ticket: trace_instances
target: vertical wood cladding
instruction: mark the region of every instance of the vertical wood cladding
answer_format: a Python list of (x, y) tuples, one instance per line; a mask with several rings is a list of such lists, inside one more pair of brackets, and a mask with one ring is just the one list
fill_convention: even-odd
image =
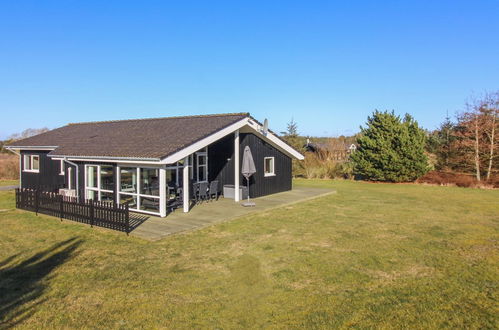
[[(245, 146), (249, 146), (251, 150), (257, 172), (250, 179), (250, 197), (258, 197), (284, 191), (291, 190), (292, 184), (291, 158), (281, 152), (254, 134), (245, 133), (240, 135), (240, 157), (241, 163)], [(234, 135), (232, 134), (208, 146), (209, 166), (209, 180), (219, 180), (220, 189), (226, 184), (234, 184)], [(264, 177), (264, 157), (274, 157), (275, 176)], [(240, 185), (246, 185), (246, 179), (240, 174)]]
[[(49, 151), (21, 151), (21, 183), (23, 188), (31, 188), (33, 189), (43, 187), (56, 187), (64, 185), (65, 181), (65, 176), (60, 174), (60, 160), (53, 160), (47, 156)], [(39, 173), (28, 172), (24, 172), (24, 155), (38, 155), (40, 160), (39, 165)]]

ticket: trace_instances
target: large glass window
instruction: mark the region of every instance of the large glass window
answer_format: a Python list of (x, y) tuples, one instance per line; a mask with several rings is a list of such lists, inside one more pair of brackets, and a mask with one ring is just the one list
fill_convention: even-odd
[(130, 209), (137, 209), (137, 196), (135, 195), (121, 194), (120, 192), (120, 204), (123, 204), (128, 203)]
[(142, 168), (140, 171), (141, 172), (140, 193), (146, 195), (159, 196), (159, 169)]
[(141, 196), (140, 199), (140, 210), (152, 212), (159, 213), (159, 206), (160, 200), (157, 198), (145, 197)]
[(155, 168), (122, 167), (120, 170), (120, 176), (119, 189), (120, 203), (128, 203), (130, 209), (135, 210), (153, 213), (155, 214), (159, 213), (160, 193), (159, 169)]
[(110, 202), (114, 202), (114, 195), (113, 191), (114, 187), (114, 173), (113, 166), (109, 165), (85, 165), (85, 189), (86, 199), (96, 200)]
[(137, 168), (123, 167), (124, 168), (120, 168), (120, 192), (133, 193), (137, 194)]
[(89, 188), (97, 188), (98, 186), (98, 179), (97, 175), (98, 171), (98, 166), (87, 166), (87, 182), (86, 187)]
[(104, 165), (100, 166), (100, 179), (101, 177), (100, 184), (100, 188), (104, 190), (114, 190), (115, 182), (115, 177), (113, 167), (112, 165)]

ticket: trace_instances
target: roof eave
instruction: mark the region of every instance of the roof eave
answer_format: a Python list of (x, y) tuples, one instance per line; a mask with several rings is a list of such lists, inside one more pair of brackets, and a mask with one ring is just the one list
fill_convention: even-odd
[(85, 156), (63, 155), (59, 155), (55, 154), (53, 155), (48, 155), (48, 157), (53, 158), (62, 158), (74, 160), (86, 160), (91, 159), (89, 160), (114, 161), (112, 162), (122, 161), (126, 162), (127, 161), (135, 161), (156, 162), (160, 163), (160, 158), (156, 158), (136, 157), (124, 157), (102, 156)]

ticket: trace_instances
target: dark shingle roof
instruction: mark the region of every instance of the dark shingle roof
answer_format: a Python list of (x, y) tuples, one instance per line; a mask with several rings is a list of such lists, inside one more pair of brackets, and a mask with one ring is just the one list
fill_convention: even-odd
[(250, 115), (248, 113), (237, 113), (233, 114), (225, 114), (161, 118), (95, 122), (71, 124), (28, 138), (11, 143), (10, 146), (22, 147), (35, 146), (45, 146), (58, 147), (49, 154), (52, 155), (99, 157), (113, 157), (155, 159), (166, 157)]

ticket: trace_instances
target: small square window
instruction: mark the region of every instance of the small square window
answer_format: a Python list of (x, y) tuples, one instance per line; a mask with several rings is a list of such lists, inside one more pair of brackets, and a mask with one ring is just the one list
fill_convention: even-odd
[(40, 164), (39, 155), (24, 155), (23, 159), (24, 161), (23, 167), (23, 171), (27, 172), (31, 172), (38, 173), (40, 168)]
[(273, 176), (275, 175), (274, 164), (274, 157), (265, 157), (264, 160), (264, 175), (267, 176)]

